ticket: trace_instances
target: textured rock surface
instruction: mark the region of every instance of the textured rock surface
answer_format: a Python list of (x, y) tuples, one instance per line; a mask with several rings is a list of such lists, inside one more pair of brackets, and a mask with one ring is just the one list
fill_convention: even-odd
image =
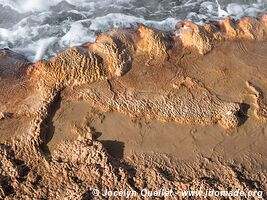
[(211, 124), (219, 122), (224, 128), (232, 128), (238, 126), (237, 112), (241, 109), (237, 103), (229, 103), (220, 101), (217, 97), (209, 93), (205, 88), (201, 87), (198, 83), (187, 77), (186, 78), (180, 77), (182, 79), (177, 83), (173, 83), (174, 91), (168, 91), (168, 93), (152, 92), (148, 92), (144, 93), (136, 91), (132, 91), (124, 94), (120, 94), (114, 90), (117, 95), (113, 96), (112, 92), (108, 96), (104, 93), (99, 93), (97, 89), (85, 91), (81, 93), (81, 98), (92, 101), (97, 105), (104, 108), (104, 110), (114, 110), (122, 112), (131, 116), (146, 117), (152, 119), (156, 119), (164, 121), (174, 121), (180, 123), (187, 123), (192, 124), (196, 123), (203, 124)]
[(261, 89), (249, 82), (247, 82), (247, 86), (255, 93), (255, 97), (256, 101), (257, 109), (255, 113), (258, 118), (265, 120), (267, 119), (267, 105), (264, 95), (262, 90), (261, 92)]
[[(266, 191), (266, 178), (263, 174), (253, 175), (244, 170), (241, 166), (231, 165), (226, 165), (219, 161), (210, 161), (205, 159), (198, 163), (191, 164), (190, 170), (186, 164), (173, 163), (170, 159), (159, 161), (152, 159), (160, 155), (149, 156), (143, 155), (138, 157), (134, 156), (126, 162), (119, 162), (109, 157), (100, 142), (84, 137), (80, 137), (73, 143), (62, 144), (55, 153), (51, 160), (40, 162), (38, 166), (32, 167), (17, 159), (11, 149), (6, 146), (1, 146), (0, 154), (1, 158), (1, 197), (7, 197), (7, 199), (25, 199), (29, 198), (34, 199), (48, 198), (83, 199), (93, 199), (92, 189), (97, 189), (104, 192), (106, 189), (111, 191), (124, 189), (137, 192), (143, 189), (172, 188), (176, 191), (189, 190), (210, 190), (217, 188), (223, 190), (227, 190), (229, 186), (246, 192), (250, 190), (255, 191)], [(141, 195), (137, 195), (132, 199), (142, 199)], [(173, 198), (179, 198), (179, 195), (174, 195)], [(31, 159), (38, 159), (33, 156)], [(193, 168), (198, 169), (197, 173)], [(94, 197), (98, 199), (101, 197)]]
[[(254, 118), (266, 118), (266, 104), (265, 100), (267, 69), (266, 51), (267, 16), (263, 15), (258, 18), (243, 18), (237, 21), (227, 18), (219, 22), (214, 22), (201, 26), (185, 21), (178, 23), (175, 32), (165, 32), (141, 26), (135, 30), (130, 29), (120, 30), (115, 29), (98, 37), (95, 43), (86, 43), (81, 46), (70, 48), (48, 61), (43, 60), (33, 64), (21, 56), (7, 50), (0, 50), (0, 127), (1, 137), (0, 156), (0, 198), (15, 199), (92, 199), (92, 189), (105, 190), (132, 190), (138, 192), (143, 189), (172, 188), (177, 191), (183, 190), (212, 189), (227, 190), (233, 188), (245, 191), (251, 190), (266, 191), (266, 148), (258, 138), (262, 137), (266, 139), (266, 127)], [(138, 154), (119, 159), (109, 154), (102, 142), (97, 140), (90, 120), (81, 126), (74, 126), (66, 131), (77, 135), (77, 139), (71, 141), (57, 140), (57, 148), (51, 153), (48, 145), (55, 130), (53, 122), (54, 117), (63, 98), (78, 101), (89, 102), (103, 113), (114, 111), (122, 113), (135, 119), (143, 119), (165, 121), (159, 126), (164, 127), (164, 123), (176, 122), (177, 126), (184, 123), (190, 126), (201, 125), (208, 129), (212, 127), (222, 135), (231, 134), (249, 135), (242, 127), (249, 123), (255, 127), (254, 132), (260, 131), (254, 142), (260, 146), (254, 150), (250, 142), (249, 150), (242, 154), (244, 147), (242, 141), (237, 141), (235, 145), (239, 148), (240, 160), (226, 160), (223, 155), (232, 153), (226, 149), (215, 156), (203, 154), (200, 150), (207, 146), (213, 151), (224, 141), (214, 144), (208, 141), (200, 144), (198, 155), (188, 164), (177, 158), (173, 160), (169, 154), (157, 154), (157, 152)], [(246, 99), (250, 96), (247, 86), (253, 91), (256, 99), (256, 114), (248, 114), (246, 107), (252, 106), (252, 102)], [(73, 119), (81, 115), (72, 113), (68, 116)], [(195, 143), (198, 143), (194, 136), (194, 131), (190, 131)], [(256, 164), (262, 167), (257, 172)]]

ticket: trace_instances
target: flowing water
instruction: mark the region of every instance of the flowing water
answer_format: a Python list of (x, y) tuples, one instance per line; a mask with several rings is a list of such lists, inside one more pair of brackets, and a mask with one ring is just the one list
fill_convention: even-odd
[(222, 18), (229, 15), (235, 18), (239, 18), (243, 16), (257, 16), (258, 14), (267, 10), (267, 0), (211, 0), (209, 1), (203, 0), (105, 0), (7, 0), (0, 0), (0, 48), (9, 48), (24, 55), (32, 61), (36, 61), (40, 59), (47, 59), (53, 56), (57, 53), (71, 46), (74, 46), (89, 41), (93, 42), (97, 34), (107, 31), (114, 27), (134, 27), (141, 23), (146, 25), (164, 30), (170, 30), (174, 29), (176, 23), (180, 20), (187, 19), (197, 23), (203, 23), (208, 21)]

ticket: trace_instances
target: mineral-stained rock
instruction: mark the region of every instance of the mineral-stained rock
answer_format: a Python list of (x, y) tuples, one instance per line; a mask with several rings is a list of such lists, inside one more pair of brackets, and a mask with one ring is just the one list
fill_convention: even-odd
[(184, 46), (193, 48), (192, 47), (198, 50), (200, 54), (202, 54), (203, 55), (207, 53), (212, 49), (213, 45), (213, 39), (212, 35), (208, 35), (210, 34), (203, 28), (205, 27), (201, 27), (191, 22), (187, 21), (182, 21), (178, 23), (176, 27), (179, 29), (181, 35), (181, 39)]
[(91, 101), (103, 108), (105, 110), (116, 110), (132, 116), (144, 117), (166, 121), (175, 121), (179, 123), (187, 123), (212, 124), (218, 122), (226, 128), (232, 128), (238, 126), (237, 112), (241, 109), (237, 103), (229, 103), (220, 101), (217, 97), (210, 94), (205, 88), (201, 87), (198, 83), (187, 77), (185, 78), (181, 77), (181, 81), (173, 85), (178, 89), (167, 93), (166, 94), (157, 92), (148, 92), (144, 93), (136, 91), (132, 91), (131, 93), (121, 94), (115, 91), (116, 95), (112, 98), (113, 94), (105, 95), (108, 93), (95, 89), (88, 90), (81, 93), (81, 98)]
[(27, 89), (24, 88), (25, 82), (24, 78), (25, 78), (27, 68), (30, 64), (30, 63), (27, 59), (22, 56), (11, 51), (6, 49), (2, 49), (4, 50), (0, 50), (0, 91), (1, 95), (0, 102), (0, 112), (5, 113), (11, 112), (19, 105), (17, 105), (20, 100), (24, 99), (26, 94), (27, 94)]
[[(228, 190), (234, 188), (246, 191), (251, 190), (266, 191), (266, 170), (264, 161), (266, 157), (266, 149), (257, 149), (256, 153), (251, 150), (239, 160), (224, 160), (224, 152), (219, 152), (217, 156), (213, 156), (216, 149), (225, 139), (217, 143), (206, 141), (201, 143), (196, 138), (192, 129), (189, 134), (194, 140), (193, 145), (212, 149), (212, 156), (200, 151), (194, 161), (182, 164), (172, 160), (169, 155), (143, 153), (120, 159), (114, 158), (94, 136), (97, 132), (93, 130), (88, 121), (81, 127), (76, 126), (67, 131), (76, 133), (79, 137), (73, 141), (60, 141), (56, 150), (51, 153), (47, 145), (54, 133), (53, 118), (63, 98), (70, 98), (76, 101), (87, 101), (102, 112), (120, 112), (133, 118), (163, 121), (167, 123), (185, 124), (193, 127), (199, 125), (206, 128), (215, 127), (224, 138), (227, 133), (249, 135), (243, 127), (255, 116), (248, 113), (249, 101), (243, 96), (248, 95), (247, 88), (242, 86), (246, 84), (256, 93), (257, 117), (266, 118), (266, 103), (264, 98), (267, 73), (266, 64), (266, 39), (267, 25), (266, 14), (258, 18), (243, 18), (237, 21), (227, 18), (219, 22), (211, 22), (202, 26), (186, 21), (179, 22), (174, 32), (166, 32), (146, 27), (142, 25), (135, 29), (115, 29), (98, 37), (95, 43), (86, 43), (80, 46), (70, 48), (50, 60), (42, 60), (32, 64), (22, 56), (8, 50), (0, 50), (0, 126), (1, 140), (0, 151), (0, 199), (92, 199), (94, 188), (99, 191), (110, 190), (130, 190), (138, 193), (133, 199), (142, 199), (140, 193), (142, 189), (150, 189), (162, 187), (173, 189), (177, 191), (202, 189), (207, 190)], [(254, 128), (266, 135), (264, 125), (256, 120)], [(240, 155), (247, 145), (236, 143)], [(253, 168), (252, 162), (263, 166), (259, 172)], [(248, 158), (252, 155), (256, 155), (253, 161)], [(235, 45), (239, 47), (239, 51), (234, 50)], [(178, 198), (179, 194), (175, 193), (174, 198)], [(250, 171), (244, 166), (250, 166)], [(255, 145), (249, 144), (250, 149)], [(216, 126), (218, 122), (222, 127)], [(267, 196), (262, 194), (263, 199)]]
[(184, 46), (194, 48), (198, 50), (200, 54), (205, 54), (209, 52), (213, 48), (216, 41), (225, 40), (230, 40), (228, 39), (235, 40), (241, 39), (256, 40), (264, 40), (266, 37), (266, 15), (262, 15), (260, 18), (244, 17), (236, 21), (230, 17), (228, 17), (218, 22), (213, 22), (203, 25), (205, 26), (200, 26), (188, 21), (182, 21), (177, 23), (176, 27), (180, 33), (182, 41)]
[(7, 49), (4, 49), (0, 50), (0, 60), (1, 72), (0, 70), (1, 79), (16, 79), (24, 75), (27, 67), (30, 63), (26, 58), (19, 54), (13, 52)]
[(266, 120), (267, 118), (267, 103), (262, 90), (258, 87), (254, 85), (248, 81), (247, 83), (246, 81), (247, 86), (255, 93), (256, 105), (257, 106), (256, 113), (255, 111), (257, 117), (261, 119)]
[[(170, 188), (176, 192), (171, 198), (177, 198), (182, 197), (177, 192), (191, 190), (208, 190), (212, 190), (216, 187), (226, 191), (230, 185), (243, 191), (248, 192), (249, 190), (258, 191), (266, 190), (265, 186), (256, 180), (260, 179), (263, 184), (266, 179), (262, 174), (260, 177), (255, 177), (244, 170), (242, 167), (233, 165), (228, 166), (221, 162), (217, 162), (205, 160), (192, 164), (195, 169), (187, 169), (186, 165), (181, 164), (177, 165), (168, 160), (161, 162), (152, 161), (154, 156), (134, 156), (125, 163), (119, 163), (108, 156), (101, 143), (85, 137), (80, 137), (72, 144), (67, 143), (60, 146), (51, 160), (46, 165), (41, 163), (37, 166), (29, 166), (22, 161), (17, 159), (14, 152), (7, 146), (1, 146), (0, 150), (1, 166), (1, 176), (0, 178), (1, 188), (0, 192), (1, 198), (7, 197), (7, 199), (39, 199), (44, 198), (63, 199), (95, 199), (104, 198), (104, 196), (94, 196), (93, 190), (96, 190), (104, 194), (106, 190), (115, 191), (127, 190), (136, 192), (136, 196), (130, 197), (133, 199), (142, 199), (140, 191), (145, 189), (149, 191), (153, 187)], [(178, 166), (179, 174), (173, 165)], [(133, 169), (136, 170), (136, 174), (132, 173)], [(249, 182), (249, 187), (246, 183)]]

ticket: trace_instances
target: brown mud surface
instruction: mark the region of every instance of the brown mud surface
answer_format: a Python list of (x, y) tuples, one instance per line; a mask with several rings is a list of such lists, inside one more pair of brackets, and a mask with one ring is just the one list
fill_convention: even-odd
[[(139, 193), (144, 189), (150, 190), (171, 189), (177, 193), (172, 196), (158, 199), (183, 199), (177, 192), (185, 190), (262, 191), (258, 197), (267, 198), (267, 109), (267, 14), (255, 18), (245, 18), (235, 21), (230, 18), (200, 26), (187, 21), (178, 23), (175, 32), (164, 32), (140, 25), (137, 29), (113, 30), (98, 37), (95, 43), (87, 43), (60, 53), (49, 61), (43, 60), (32, 64), (20, 55), (5, 49), (0, 51), (0, 178), (0, 199), (106, 199), (102, 196), (94, 196), (94, 189), (104, 192), (105, 190), (134, 191), (138, 194), (131, 199), (153, 199), (149, 197), (144, 197)], [(214, 196), (209, 199), (222, 199)]]

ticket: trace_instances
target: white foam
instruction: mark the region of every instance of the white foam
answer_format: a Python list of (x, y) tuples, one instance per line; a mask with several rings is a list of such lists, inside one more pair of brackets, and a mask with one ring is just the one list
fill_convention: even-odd
[(123, 14), (119, 13), (112, 13), (102, 17), (98, 17), (92, 20), (91, 22), (92, 22), (89, 28), (92, 30), (98, 30), (105, 31), (109, 30), (113, 28), (121, 28), (121, 27), (125, 28), (129, 28), (141, 23), (145, 25), (146, 25), (165, 30), (170, 30), (174, 28), (176, 23), (178, 22), (178, 18), (168, 18), (164, 20), (160, 21), (146, 20), (142, 18)]
[(13, 50), (24, 55), (27, 59), (33, 62), (35, 62), (41, 59), (46, 59), (48, 58), (46, 54), (50, 49), (53, 44), (57, 41), (57, 38), (55, 37), (52, 37), (48, 38), (44, 38), (39, 40), (35, 42), (30, 43), (26, 46), (22, 46), (14, 48)]
[(261, 10), (257, 8), (253, 7), (248, 7), (248, 8), (244, 10), (245, 15), (254, 16), (256, 16), (259, 12), (260, 14)]
[(8, 6), (21, 13), (31, 12), (42, 11), (48, 10), (51, 6), (54, 6), (63, 1), (65, 1), (69, 3), (70, 4), (80, 7), (91, 7), (95, 5), (95, 4), (99, 5), (103, 5), (108, 7), (108, 5), (117, 4), (124, 4), (132, 0), (100, 0), (96, 1), (86, 0), (0, 0), (0, 4), (5, 5), (3, 6)]
[(237, 15), (237, 16), (241, 14), (243, 14), (244, 10), (244, 7), (246, 6), (239, 5), (235, 3), (230, 3), (232, 4), (228, 4), (226, 9), (230, 16), (231, 15)]
[[(17, 26), (11, 29), (8, 29), (0, 28), (0, 39), (3, 40), (8, 41), (12, 43), (21, 42), (26, 39), (28, 38), (26, 37), (36, 36), (35, 31), (31, 31), (31, 28), (29, 27)], [(31, 34), (31, 36), (28, 35)]]
[(92, 42), (96, 39), (92, 36), (92, 32), (90, 35), (89, 31), (90, 30), (86, 28), (80, 23), (82, 22), (76, 22), (72, 24), (71, 27), (67, 33), (60, 39), (59, 44), (66, 47), (75, 46), (88, 41)]
[(221, 17), (219, 18), (225, 17), (229, 15), (229, 13), (228, 13), (224, 10), (222, 9), (220, 4), (218, 0), (216, 0), (216, 1), (218, 8), (218, 17)]
[(38, 11), (42, 11), (47, 10), (52, 6), (57, 4), (63, 0), (22, 0), (0, 0), (0, 4), (5, 5), (3, 6), (8, 6), (21, 13)]
[(201, 7), (205, 8), (207, 13), (214, 13), (217, 5), (216, 3), (208, 1), (204, 1), (206, 2), (201, 3)]
[(49, 46), (50, 45), (54, 43), (56, 41), (57, 37), (49, 37), (51, 38), (46, 38), (39, 40), (36, 44), (36, 50), (35, 50), (36, 52), (34, 58), (34, 62), (35, 62), (43, 58), (44, 55)]

